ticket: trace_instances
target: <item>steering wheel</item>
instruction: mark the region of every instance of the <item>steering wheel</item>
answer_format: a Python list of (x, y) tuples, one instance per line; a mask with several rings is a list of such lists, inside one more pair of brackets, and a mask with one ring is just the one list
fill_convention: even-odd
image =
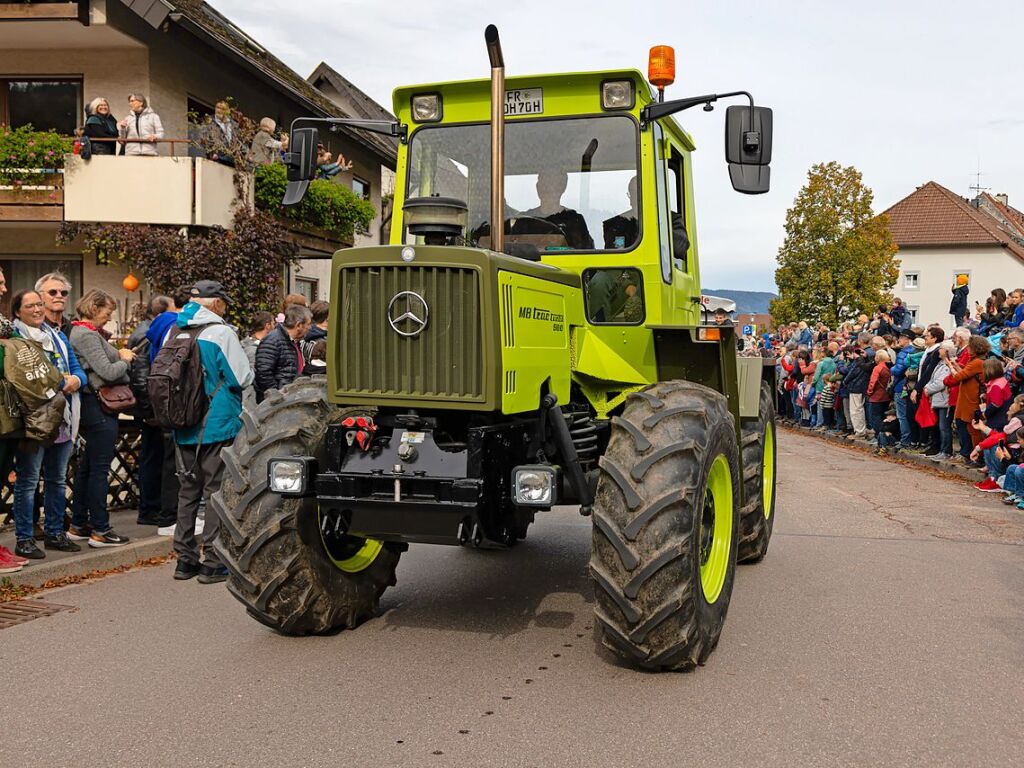
[[(556, 233), (561, 235), (565, 240), (567, 245), (571, 245), (569, 235), (562, 225), (548, 219), (527, 214), (520, 214), (513, 217), (517, 222), (520, 220), (529, 220), (539, 222), (547, 226)], [(543, 233), (517, 233), (520, 234), (545, 234)]]

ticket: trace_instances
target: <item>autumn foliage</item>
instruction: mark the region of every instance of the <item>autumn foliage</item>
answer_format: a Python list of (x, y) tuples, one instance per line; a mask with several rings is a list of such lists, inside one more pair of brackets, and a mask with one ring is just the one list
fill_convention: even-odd
[(887, 216), (872, 213), (873, 193), (863, 182), (861, 173), (854, 167), (845, 167), (834, 161), (813, 166), (809, 171), (807, 183), (800, 191), (786, 217), (784, 242), (778, 253), (775, 280), (781, 295), (771, 303), (772, 318), (779, 323), (795, 321), (822, 322), (832, 327), (863, 312), (870, 312), (891, 299), (890, 290), (899, 276), (899, 261), (895, 256), (898, 249), (890, 233)]

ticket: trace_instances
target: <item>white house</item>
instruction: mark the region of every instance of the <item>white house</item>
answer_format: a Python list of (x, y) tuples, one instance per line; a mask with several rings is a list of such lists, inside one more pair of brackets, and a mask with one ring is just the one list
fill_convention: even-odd
[(970, 286), (969, 305), (973, 314), (975, 300), (983, 305), (991, 290), (998, 287), (1007, 291), (1024, 286), (1024, 213), (1009, 206), (1006, 196), (983, 193), (971, 201), (934, 182), (927, 182), (884, 212), (890, 216), (890, 229), (899, 248), (900, 276), (893, 289), (920, 323), (939, 323), (947, 329), (955, 325), (949, 311), (952, 286), (958, 274), (967, 274)]

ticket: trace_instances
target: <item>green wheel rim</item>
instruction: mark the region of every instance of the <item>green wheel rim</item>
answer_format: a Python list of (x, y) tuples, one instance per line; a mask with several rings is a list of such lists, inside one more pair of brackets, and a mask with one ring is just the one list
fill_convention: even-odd
[(728, 460), (721, 454), (714, 459), (709, 473), (702, 512), (700, 537), (700, 578), (704, 597), (709, 604), (715, 603), (722, 592), (729, 566), (733, 523), (733, 491), (731, 474)]
[(318, 512), (320, 535), (324, 550), (333, 564), (342, 571), (349, 573), (357, 573), (364, 570), (373, 564), (383, 548), (383, 542), (373, 539), (347, 535), (325, 535), (325, 518)]
[(767, 520), (771, 514), (774, 491), (775, 465), (774, 424), (768, 423), (766, 427), (763, 450), (762, 487), (763, 505), (764, 516)]

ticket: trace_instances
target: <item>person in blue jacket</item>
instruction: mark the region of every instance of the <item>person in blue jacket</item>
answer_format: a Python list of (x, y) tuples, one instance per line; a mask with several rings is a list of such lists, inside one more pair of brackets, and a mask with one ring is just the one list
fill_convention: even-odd
[(220, 452), (233, 441), (241, 427), (242, 396), (244, 388), (252, 384), (254, 373), (235, 331), (223, 321), (229, 299), (221, 283), (210, 280), (200, 280), (191, 288), (189, 300), (177, 315), (176, 328), (171, 334), (193, 328), (201, 328), (197, 340), (204, 371), (204, 389), (211, 401), (205, 418), (195, 426), (173, 430), (180, 487), (174, 542), (177, 564), (173, 578), (184, 581), (198, 575), (199, 582), (205, 584), (225, 581), (228, 572), (221, 562), (213, 545), (219, 533), (220, 521), (216, 514), (207, 514), (203, 534), (203, 561), (200, 566), (200, 551), (194, 534), (200, 502), (205, 502), (209, 510), (210, 496), (220, 487), (224, 469)]
[(900, 439), (899, 448), (904, 450), (910, 447), (912, 440), (910, 421), (911, 416), (908, 412), (908, 398), (903, 397), (903, 390), (906, 383), (906, 373), (908, 369), (911, 355), (915, 350), (912, 344), (917, 335), (908, 330), (901, 333), (897, 342), (896, 360), (891, 369), (893, 385), (893, 395), (900, 432)]
[(953, 316), (955, 326), (964, 326), (969, 313), (968, 308), (968, 302), (969, 288), (967, 274), (961, 274), (956, 277), (955, 282), (951, 289), (952, 296), (949, 311)]

